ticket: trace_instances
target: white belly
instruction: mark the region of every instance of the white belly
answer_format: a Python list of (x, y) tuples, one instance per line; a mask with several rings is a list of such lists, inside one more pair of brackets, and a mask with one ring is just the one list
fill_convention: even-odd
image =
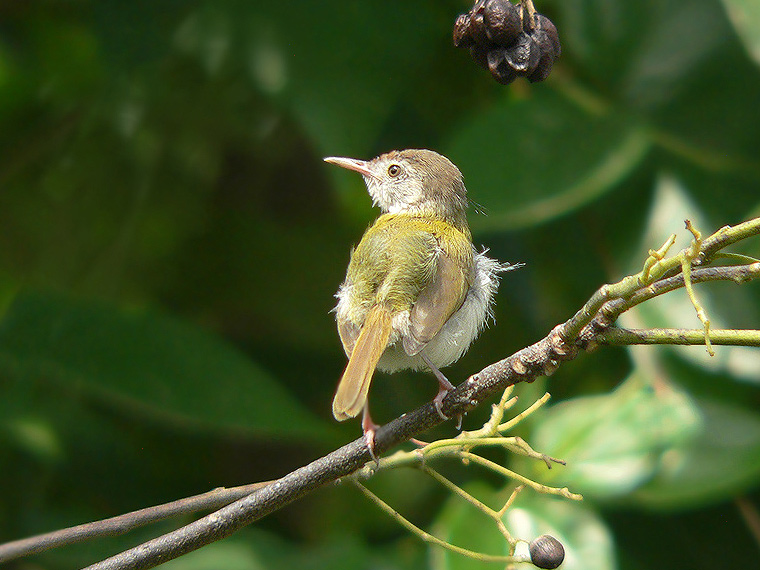
[[(484, 252), (474, 254), (473, 284), (468, 292), (462, 305), (449, 319), (438, 333), (422, 350), (434, 365), (439, 368), (447, 366), (458, 360), (466, 351), (485, 326), (488, 320), (493, 318), (492, 309), (493, 301), (499, 282), (499, 273), (517, 267), (500, 263), (486, 256)], [(377, 368), (385, 373), (406, 369), (418, 370), (427, 368), (420, 354), (410, 356), (404, 351), (402, 339), (409, 329), (409, 311), (404, 311), (393, 318), (393, 331), (387, 348), (380, 359)], [(342, 289), (338, 294), (339, 302), (336, 308), (339, 317), (349, 304), (350, 291)]]

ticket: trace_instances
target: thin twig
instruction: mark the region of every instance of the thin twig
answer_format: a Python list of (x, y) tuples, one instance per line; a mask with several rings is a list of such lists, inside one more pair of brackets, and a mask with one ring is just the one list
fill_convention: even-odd
[(467, 452), (462, 452), (461, 456), (465, 459), (483, 466), (505, 477), (512, 479), (541, 493), (557, 495), (570, 499), (577, 500), (582, 500), (583, 496), (572, 492), (566, 487), (560, 488), (550, 487), (533, 481), (522, 475), (506, 468), (492, 461), (475, 454)]
[[(688, 330), (684, 329), (627, 329), (612, 327), (599, 334), (596, 339), (599, 344), (608, 345), (705, 345), (705, 329)], [(752, 346), (760, 346), (760, 330), (722, 330), (710, 329), (710, 340), (713, 345)]]
[(439, 473), (435, 470), (425, 466), (421, 467), (425, 473), (436, 480), (440, 484), (445, 487), (454, 494), (458, 496), (472, 505), (478, 510), (495, 519), (498, 515), (497, 511), (493, 509), (479, 500), (447, 478)]
[(691, 232), (694, 237), (692, 247), (684, 249), (681, 254), (681, 268), (684, 280), (684, 285), (690, 300), (704, 328), (704, 343), (707, 351), (710, 356), (716, 355), (712, 347), (710, 331), (711, 323), (704, 308), (700, 302), (693, 287), (692, 276), (692, 265), (695, 260), (699, 258), (702, 244), (702, 239), (701, 234), (692, 224), (688, 218), (685, 222), (686, 228)]
[(251, 493), (255, 490), (272, 482), (268, 481), (230, 488), (218, 488), (208, 492), (152, 507), (142, 509), (117, 516), (2, 544), (0, 544), (0, 563), (52, 549), (102, 537), (120, 535), (140, 527), (175, 516), (205, 510), (217, 509)]
[(405, 528), (418, 536), (423, 540), (459, 554), (484, 562), (501, 562), (508, 563), (516, 561), (515, 557), (511, 556), (485, 554), (460, 547), (447, 542), (431, 534), (416, 526), (364, 486), (357, 481), (354, 481), (355, 485), (363, 494)]
[(700, 260), (696, 263), (703, 265), (712, 260), (718, 252), (733, 244), (758, 234), (760, 231), (760, 218), (755, 218), (734, 226), (725, 226), (704, 240), (701, 249)]

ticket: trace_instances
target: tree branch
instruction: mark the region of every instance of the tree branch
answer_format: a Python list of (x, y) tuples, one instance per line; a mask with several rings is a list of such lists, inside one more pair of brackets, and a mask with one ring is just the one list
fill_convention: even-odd
[[(601, 287), (571, 319), (553, 329), (545, 338), (478, 372), (447, 394), (442, 403), (442, 410), (449, 418), (463, 415), (509, 386), (552, 374), (562, 362), (574, 359), (581, 350), (591, 348), (603, 341), (611, 342), (619, 332), (605, 333), (621, 313), (642, 302), (686, 285), (681, 270), (685, 259), (692, 265), (704, 265), (725, 247), (760, 232), (760, 218), (736, 226), (723, 228), (702, 242), (696, 258), (685, 258), (684, 252), (666, 259), (666, 253), (674, 240), (669, 240), (659, 250), (651, 252), (640, 274), (624, 278), (618, 283)], [(371, 460), (365, 439), (361, 437), (333, 452), (188, 525), (88, 567), (88, 570), (151, 568), (220, 539), (323, 486), (353, 473)], [(380, 427), (377, 432), (375, 450), (381, 454), (443, 422), (431, 402)], [(719, 280), (742, 282), (760, 277), (760, 262), (750, 264), (694, 269), (691, 273), (691, 283)], [(688, 337), (692, 332), (702, 335), (699, 342), (705, 342), (704, 331), (682, 331)], [(713, 331), (710, 336), (716, 344), (716, 332), (721, 339), (723, 331)]]
[[(150, 568), (226, 537), (238, 530), (322, 486), (351, 474), (372, 460), (363, 436), (354, 441), (235, 502), (188, 525), (88, 567), (89, 570), (141, 569)], [(572, 359), (578, 354), (577, 349), (564, 343), (554, 329), (545, 339), (485, 368), (451, 391), (443, 401), (442, 410), (449, 418), (464, 414), (509, 385), (525, 381), (533, 382), (539, 375), (552, 373), (560, 361)], [(375, 450), (378, 455), (443, 422), (434, 405), (429, 403), (379, 428), (376, 434)]]
[(262, 482), (230, 488), (218, 488), (203, 494), (196, 495), (160, 505), (150, 507), (113, 517), (6, 543), (0, 545), (0, 563), (52, 549), (106, 536), (116, 536), (146, 525), (181, 514), (186, 514), (204, 510), (217, 509), (251, 493), (255, 490), (268, 484), (270, 482)]

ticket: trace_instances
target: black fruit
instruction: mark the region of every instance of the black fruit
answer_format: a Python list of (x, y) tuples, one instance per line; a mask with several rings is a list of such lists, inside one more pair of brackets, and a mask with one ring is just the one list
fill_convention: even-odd
[(545, 32), (550, 40), (553, 47), (555, 60), (561, 55), (561, 47), (557, 29), (551, 20), (542, 14), (536, 14), (536, 29)]
[(453, 29), (453, 42), (456, 47), (469, 48), (471, 56), (477, 64), (489, 71), (497, 82), (507, 84), (520, 75), (532, 82), (544, 81), (549, 75), (555, 60), (559, 57), (561, 50), (557, 29), (549, 18), (535, 12), (532, 19), (528, 17), (528, 9), (522, 0), (518, 3), (513, 3), (508, 0), (477, 0), (469, 12), (458, 16)]
[(455, 47), (462, 47), (462, 48), (471, 46), (474, 42), (469, 32), (470, 24), (470, 14), (468, 13), (459, 15), (455, 23), (453, 31), (453, 42)]
[(498, 47), (489, 51), (487, 55), (487, 62), (488, 68), (491, 74), (496, 81), (504, 85), (511, 83), (518, 75), (516, 71), (507, 63), (506, 54), (507, 49), (502, 47)]
[(520, 74), (525, 75), (532, 73), (537, 68), (541, 55), (539, 45), (535, 42), (531, 36), (523, 32), (520, 35), (515, 45), (506, 50), (506, 60), (511, 67)]
[(552, 570), (556, 568), (563, 562), (565, 554), (564, 548), (560, 541), (550, 535), (543, 535), (530, 542), (529, 549), (532, 563), (539, 568)]
[(490, 41), (498, 45), (508, 46), (515, 41), (522, 30), (522, 24), (520, 12), (516, 6), (507, 0), (487, 0), (484, 7), (483, 16), (486, 34)]

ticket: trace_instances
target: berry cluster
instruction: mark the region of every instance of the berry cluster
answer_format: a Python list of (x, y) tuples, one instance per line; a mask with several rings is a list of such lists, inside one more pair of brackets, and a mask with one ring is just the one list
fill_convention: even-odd
[(497, 82), (507, 84), (519, 76), (526, 76), (530, 82), (542, 81), (548, 77), (554, 62), (560, 55), (561, 48), (556, 27), (548, 18), (533, 11), (532, 2), (516, 5), (507, 0), (477, 0), (470, 12), (459, 15), (454, 26), (453, 35), (455, 47), (469, 48), (471, 56), (480, 65), (489, 71)]

